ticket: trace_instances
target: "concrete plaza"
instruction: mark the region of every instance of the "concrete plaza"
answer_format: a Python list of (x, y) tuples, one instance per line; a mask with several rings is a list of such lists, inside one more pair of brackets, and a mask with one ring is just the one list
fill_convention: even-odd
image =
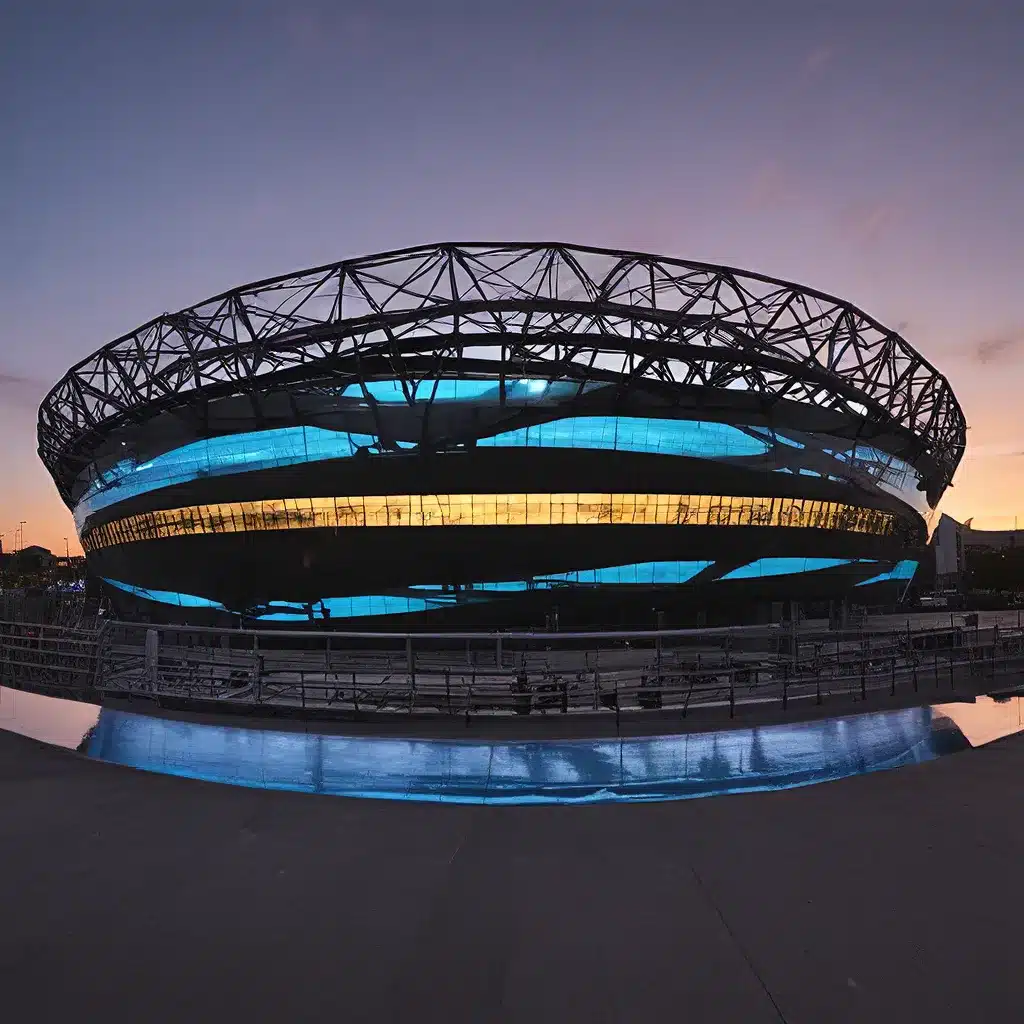
[(428, 1021), (786, 1021), (793, 1024), (1017, 1019), (1020, 1015), (1019, 946), (1024, 890), (1015, 874), (1024, 852), (1024, 738), (1012, 738), (924, 765), (785, 792), (627, 806), (498, 808), (361, 801), (227, 787), (116, 768), (0, 731), (0, 992), (8, 1019), (267, 1020)]

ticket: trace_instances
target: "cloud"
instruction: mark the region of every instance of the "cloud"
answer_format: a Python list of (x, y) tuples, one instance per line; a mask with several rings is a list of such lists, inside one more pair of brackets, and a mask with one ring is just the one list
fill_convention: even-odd
[(15, 374), (0, 372), (0, 388), (9, 389), (28, 389), (37, 391), (46, 389), (45, 383), (37, 379)]
[(0, 372), (0, 404), (23, 406), (33, 405), (39, 401), (48, 388), (47, 384), (40, 380), (11, 373)]
[(972, 355), (975, 360), (983, 364), (1003, 363), (1015, 359), (1024, 349), (1024, 330), (1018, 330), (981, 339), (972, 346)]

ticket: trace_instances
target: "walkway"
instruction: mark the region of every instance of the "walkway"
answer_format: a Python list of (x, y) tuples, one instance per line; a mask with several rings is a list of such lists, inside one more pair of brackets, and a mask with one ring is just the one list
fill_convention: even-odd
[(98, 763), (0, 731), (0, 992), (11, 1019), (90, 1019), (100, 1013), (150, 1022), (191, 1020), (502, 1021), (787, 1021), (793, 1024), (1017, 1019), (1020, 1014), (1019, 938), (1024, 896), (1016, 871), (1024, 857), (1024, 816), (1020, 812), (1024, 738), (1013, 738), (927, 764), (788, 792), (628, 806), (503, 808), (418, 805), (249, 790), (144, 773)]

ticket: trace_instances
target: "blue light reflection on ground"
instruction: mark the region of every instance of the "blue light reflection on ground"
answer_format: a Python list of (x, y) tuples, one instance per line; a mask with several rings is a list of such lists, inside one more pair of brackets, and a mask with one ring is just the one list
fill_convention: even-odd
[(924, 761), (970, 746), (965, 737), (945, 716), (928, 708), (914, 708), (794, 724), (670, 736), (553, 741), (463, 741), (332, 735), (191, 722), (103, 709), (84, 749), (92, 758), (142, 769), (236, 785), (358, 797), (463, 803), (512, 804), (603, 802), (680, 799), (747, 791), (784, 789)]

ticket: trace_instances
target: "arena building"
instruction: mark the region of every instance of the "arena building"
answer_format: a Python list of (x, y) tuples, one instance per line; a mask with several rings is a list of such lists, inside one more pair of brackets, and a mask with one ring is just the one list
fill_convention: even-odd
[(838, 298), (754, 273), (650, 255), (547, 243), (448, 243), (355, 259), (239, 288), (179, 313), (164, 314), (71, 368), (41, 404), (39, 452), (76, 520), (90, 571), (103, 580), (119, 616), (252, 625), (330, 622), (333, 628), (510, 627), (559, 622), (562, 629), (751, 620), (782, 601), (896, 603), (912, 577), (965, 444), (965, 419), (947, 381), (900, 336)]

